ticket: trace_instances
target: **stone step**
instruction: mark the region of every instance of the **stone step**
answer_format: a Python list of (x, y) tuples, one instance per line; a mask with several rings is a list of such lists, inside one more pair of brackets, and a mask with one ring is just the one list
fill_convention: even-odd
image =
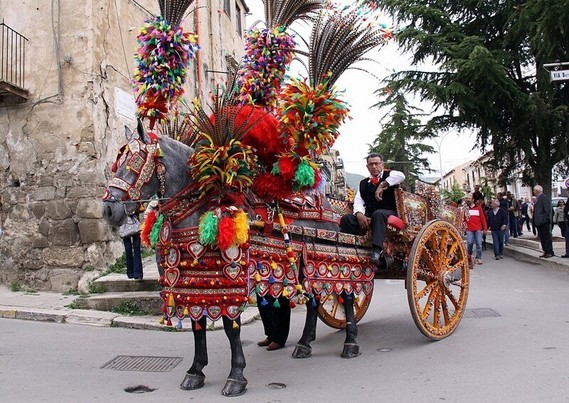
[(79, 297), (74, 301), (78, 308), (83, 309), (89, 309), (103, 311), (112, 311), (116, 308), (126, 308), (127, 306), (134, 307), (148, 315), (160, 315), (163, 302), (158, 291), (133, 291), (129, 292), (108, 292), (101, 294), (95, 294), (85, 297)]
[(110, 292), (126, 292), (149, 291), (158, 291), (162, 288), (158, 282), (159, 276), (155, 258), (152, 256), (143, 259), (143, 279), (141, 280), (128, 279), (126, 274), (116, 273), (112, 273), (96, 279), (91, 285), (94, 290), (99, 293)]

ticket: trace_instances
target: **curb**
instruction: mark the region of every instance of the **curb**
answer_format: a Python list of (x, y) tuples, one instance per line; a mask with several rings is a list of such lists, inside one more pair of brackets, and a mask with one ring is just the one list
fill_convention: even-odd
[[(188, 332), (192, 330), (188, 322), (182, 329), (178, 329), (174, 326), (170, 327), (159, 323), (161, 316), (123, 316), (115, 314), (111, 312), (87, 310), (74, 310), (70, 309), (62, 310), (56, 310), (36, 308), (27, 308), (8, 306), (0, 307), (0, 318), (11, 319), (16, 319), (47, 322), (84, 325), (106, 327), (116, 327), (133, 329)], [(260, 319), (260, 314), (256, 311), (251, 311), (255, 307), (251, 307), (243, 312), (241, 316), (241, 324), (245, 325)], [(208, 322), (207, 330), (218, 330), (223, 329), (222, 321)]]

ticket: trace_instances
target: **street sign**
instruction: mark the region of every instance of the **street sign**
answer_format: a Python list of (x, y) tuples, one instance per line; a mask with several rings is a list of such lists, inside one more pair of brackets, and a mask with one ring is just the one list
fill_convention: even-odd
[(564, 184), (566, 188), (569, 188), (569, 178), (565, 180)]
[(552, 70), (551, 72), (550, 70), (551, 77), (551, 81), (569, 81), (569, 70)]

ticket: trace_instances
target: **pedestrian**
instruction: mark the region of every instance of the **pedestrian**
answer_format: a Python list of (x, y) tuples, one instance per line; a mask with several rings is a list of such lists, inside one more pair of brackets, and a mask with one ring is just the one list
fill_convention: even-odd
[(563, 200), (559, 200), (555, 209), (554, 210), (553, 223), (558, 225), (560, 229), (561, 235), (563, 237), (565, 237), (566, 233), (566, 224), (564, 211), (565, 203)]
[(528, 230), (530, 229), (529, 227), (531, 223), (531, 230), (534, 236), (536, 236), (536, 231), (534, 219), (534, 209), (535, 203), (537, 199), (535, 196), (532, 196), (531, 201), (528, 205)]
[(285, 346), (289, 334), (291, 309), (289, 300), (285, 297), (281, 296), (277, 298), (267, 295), (262, 297), (257, 294), (257, 305), (263, 325), (266, 338), (256, 343), (261, 347), (266, 347), (266, 350), (271, 351), (277, 350)]
[[(566, 228), (565, 235), (565, 254), (560, 257), (564, 258), (569, 258), (569, 230), (568, 232)], [(569, 198), (568, 198), (565, 203), (563, 211), (564, 211), (564, 217), (565, 223), (569, 223)]]
[(467, 247), (469, 258), (472, 258), (473, 250), (473, 246), (476, 245), (476, 258), (475, 263), (480, 265), (482, 262), (482, 234), (487, 232), (487, 224), (484, 211), (481, 206), (482, 199), (474, 200), (474, 197), (468, 201), (468, 214), (466, 220), (466, 227)]
[(475, 202), (479, 201), (477, 200), (484, 201), (485, 196), (484, 195), (480, 190), (480, 185), (478, 184), (477, 183), (474, 187), (474, 191), (472, 194), (472, 198), (474, 202)]
[(514, 238), (518, 238), (518, 227), (517, 220), (519, 213), (519, 207), (516, 199), (509, 190), (508, 192), (507, 190), (506, 196), (509, 220), (509, 227), (510, 235)]
[(366, 157), (366, 166), (371, 176), (360, 181), (354, 201), (353, 213), (342, 216), (340, 223), (341, 231), (352, 234), (365, 235), (371, 228), (372, 248), (370, 262), (378, 269), (385, 269), (387, 264), (383, 252), (383, 246), (387, 225), (388, 216), (397, 215), (395, 196), (395, 189), (405, 179), (405, 175), (399, 171), (384, 168), (383, 155), (373, 152)]
[(126, 220), (119, 228), (119, 234), (122, 238), (125, 249), (127, 275), (128, 279), (143, 280), (143, 272), (141, 250), (141, 227), (138, 215), (138, 203), (134, 202), (126, 202), (124, 205), (124, 209), (127, 216)]
[(532, 189), (537, 199), (534, 208), (534, 220), (538, 235), (541, 243), (542, 249), (544, 253), (539, 257), (543, 258), (550, 258), (555, 256), (552, 243), (551, 224), (552, 210), (551, 201), (549, 197), (543, 193), (543, 186), (537, 185)]
[(496, 260), (503, 259), (504, 237), (507, 228), (508, 216), (506, 211), (502, 208), (500, 208), (500, 201), (497, 199), (492, 201), (492, 208), (489, 212), (488, 221), (488, 226), (492, 235), (494, 255)]
[[(499, 201), (499, 207), (505, 211), (507, 217), (509, 216), (508, 211), (508, 205), (507, 198), (506, 194), (500, 193), (500, 191), (497, 195), (497, 197)], [(504, 238), (504, 244), (505, 246), (509, 246), (510, 231), (509, 230), (509, 220), (508, 218), (506, 233), (505, 231)]]

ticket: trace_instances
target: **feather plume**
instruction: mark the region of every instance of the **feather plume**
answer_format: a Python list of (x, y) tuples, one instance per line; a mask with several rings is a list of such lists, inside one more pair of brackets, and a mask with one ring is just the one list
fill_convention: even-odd
[(323, 6), (324, 2), (323, 0), (308, 0), (304, 1), (294, 0), (263, 0), (265, 15), (265, 20), (268, 27), (273, 28), (279, 26), (290, 26), (294, 21), (301, 20), (309, 20), (315, 12), (316, 12)]
[(249, 235), (249, 231), (248, 218), (246, 213), (241, 210), (236, 213), (234, 217), (235, 236), (234, 243), (237, 245), (241, 245), (247, 242)]
[(160, 8), (161, 16), (169, 22), (173, 26), (178, 26), (181, 22), (186, 11), (190, 6), (194, 0), (158, 0)]
[(325, 81), (330, 88), (344, 72), (357, 62), (361, 60), (366, 52), (385, 43), (390, 34), (382, 25), (372, 22), (376, 19), (371, 16), (373, 9), (362, 6), (351, 6), (339, 11), (334, 11), (330, 9), (325, 9), (319, 14), (314, 23), (310, 38), (309, 53), (309, 74), (310, 84), (314, 87)]

